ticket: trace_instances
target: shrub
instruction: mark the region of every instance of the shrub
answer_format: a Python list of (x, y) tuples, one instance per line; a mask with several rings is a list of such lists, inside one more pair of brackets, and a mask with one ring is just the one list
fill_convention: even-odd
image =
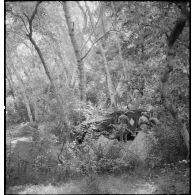
[(159, 165), (164, 162), (173, 162), (183, 158), (185, 155), (186, 150), (183, 139), (182, 138), (180, 134), (178, 125), (173, 123), (168, 124), (166, 122), (162, 124), (164, 125), (159, 125), (155, 127), (156, 128), (152, 130), (155, 132), (155, 136), (157, 139), (158, 140), (156, 144), (154, 144), (153, 148), (150, 155), (150, 159), (148, 159), (148, 163), (150, 164), (154, 164)]
[(85, 120), (85, 117), (82, 111), (76, 110), (71, 109), (69, 112), (69, 119), (72, 124), (76, 126), (80, 124), (81, 122)]
[(36, 184), (38, 182), (43, 182), (47, 180), (54, 174), (57, 167), (58, 161), (56, 157), (50, 152), (49, 152), (51, 144), (48, 140), (43, 140), (40, 142), (35, 142), (37, 143), (29, 142), (18, 142), (13, 151), (11, 151), (9, 147), (7, 148), (6, 153), (6, 168), (7, 166), (6, 173), (6, 178), (9, 185), (16, 185), (28, 183), (32, 183)]
[(100, 194), (102, 192), (99, 186), (99, 182), (96, 174), (90, 174), (86, 179), (85, 185), (83, 186), (84, 190), (83, 191), (88, 194)]
[(15, 108), (14, 101), (14, 99), (10, 97), (9, 97), (7, 98), (6, 99), (6, 110), (7, 114), (6, 115), (6, 125), (10, 124), (14, 124), (18, 122), (19, 120), (20, 122), (20, 118), (21, 118), (19, 114), (17, 112)]

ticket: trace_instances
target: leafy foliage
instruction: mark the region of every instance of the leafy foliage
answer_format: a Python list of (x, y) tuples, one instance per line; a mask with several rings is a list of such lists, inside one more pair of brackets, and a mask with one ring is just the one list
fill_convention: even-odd
[[(172, 162), (184, 158), (187, 151), (181, 129), (184, 125), (190, 134), (189, 115), (190, 106), (189, 101), (189, 68), (190, 64), (189, 59), (189, 15), (190, 11), (189, 3), (165, 2), (149, 2), (125, 1), (109, 2), (70, 2), (66, 4), (71, 16), (72, 23), (68, 27), (62, 3), (58, 2), (6, 2), (6, 128), (30, 121), (37, 123), (37, 130), (40, 134), (40, 140), (36, 140), (39, 154), (35, 153), (29, 172), (20, 175), (16, 170), (22, 170), (26, 162), (18, 160), (18, 166), (9, 164), (12, 160), (12, 151), (7, 148), (6, 165), (8, 169), (6, 175), (8, 181), (12, 184), (27, 182), (40, 182), (49, 177), (53, 182), (64, 181), (70, 177), (75, 177), (86, 175), (92, 180), (90, 186), (98, 191), (97, 182), (94, 175), (102, 173), (122, 172), (134, 170), (140, 162), (136, 155), (128, 153), (121, 159), (121, 147), (117, 145), (111, 148), (107, 155), (103, 155), (104, 148), (97, 148), (93, 145), (101, 134), (108, 136), (113, 132), (110, 124), (116, 124), (116, 117), (112, 116), (110, 120), (103, 121), (104, 125), (82, 125), (90, 121), (97, 120), (108, 113), (133, 110), (147, 110), (151, 115), (146, 117), (155, 119), (161, 123), (155, 126), (148, 124), (147, 131), (152, 131), (157, 139), (157, 143), (153, 143), (153, 149), (146, 163), (152, 167), (159, 166), (166, 162)], [(16, 137), (33, 136), (32, 128), (28, 126), (20, 129)], [(54, 148), (58, 145), (58, 150), (53, 153), (59, 154), (57, 161), (50, 160), (51, 155), (48, 151), (49, 147), (48, 143)], [(178, 21), (185, 19), (184, 25), (175, 33)], [(80, 99), (82, 86), (85, 94)], [(77, 53), (81, 54), (80, 59), (75, 57)], [(171, 67), (165, 75), (167, 67)], [(113, 98), (116, 102), (113, 108)], [(116, 135), (121, 129), (116, 129)], [(40, 125), (45, 126), (41, 131)], [(162, 76), (166, 76), (165, 83)], [(79, 63), (83, 66), (82, 72)]]

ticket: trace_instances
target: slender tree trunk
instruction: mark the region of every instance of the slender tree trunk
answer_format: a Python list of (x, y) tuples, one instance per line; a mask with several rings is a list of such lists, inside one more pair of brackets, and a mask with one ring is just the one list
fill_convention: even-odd
[[(65, 78), (66, 83), (65, 81), (66, 88), (67, 87), (69, 87), (69, 81), (70, 79), (69, 72), (65, 64), (65, 60), (64, 60), (62, 55), (60, 51), (60, 46), (57, 39), (55, 38), (51, 35), (50, 36), (51, 40), (52, 39), (54, 46), (54, 53), (59, 57), (60, 61), (60, 63), (58, 63), (59, 68), (62, 69), (62, 74)], [(60, 31), (58, 27), (57, 30), (58, 34), (60, 34)]]
[[(11, 94), (14, 100), (15, 100), (15, 96), (14, 91), (12, 85), (13, 87), (13, 82), (11, 76), (11, 75), (12, 74), (8, 73), (9, 76), (6, 75), (7, 80), (9, 84), (9, 86), (11, 90)], [(7, 68), (7, 67), (6, 66), (6, 68)], [(8, 72), (8, 69), (7, 70)]]
[(8, 76), (6, 76), (9, 83), (10, 88), (12, 92), (12, 94), (11, 92), (14, 102), (14, 111), (18, 110), (17, 109), (16, 99), (15, 95), (14, 84), (12, 77), (11, 72), (8, 67), (7, 65), (6, 68), (6, 69)]
[[(65, 115), (62, 102), (60, 100), (59, 94), (58, 94), (54, 83), (47, 66), (42, 54), (41, 50), (40, 49), (36, 43), (32, 36), (33, 30), (33, 24), (32, 24), (36, 14), (37, 14), (38, 8), (42, 1), (38, 1), (36, 4), (35, 8), (32, 13), (31, 17), (25, 15), (28, 21), (29, 29), (29, 30), (26, 29), (27, 31), (26, 37), (27, 36), (34, 47), (39, 56), (44, 68), (46, 74), (51, 84), (51, 86), (53, 89), (54, 93), (57, 103), (58, 109), (60, 113), (61, 122), (63, 123), (64, 129), (67, 131), (61, 131), (62, 135), (63, 133), (62, 137), (66, 137), (66, 138), (70, 136), (70, 131), (69, 124), (67, 119), (67, 115)], [(26, 25), (24, 26), (26, 27)]]
[[(34, 121), (37, 122), (38, 122), (38, 112), (37, 101), (37, 97), (36, 93), (31, 86), (30, 84), (31, 92), (32, 90), (32, 95), (31, 99), (33, 103), (34, 113)], [(24, 71), (25, 75), (28, 79), (30, 82), (30, 75), (33, 76), (31, 72), (29, 70), (28, 74), (26, 71)]]
[(77, 64), (79, 72), (79, 77), (80, 81), (79, 85), (80, 91), (80, 97), (81, 101), (85, 101), (85, 82), (84, 69), (84, 65), (82, 59), (81, 61), (81, 56), (78, 44), (75, 35), (74, 30), (74, 24), (71, 20), (71, 17), (68, 6), (68, 2), (66, 1), (64, 1), (63, 3), (62, 1), (64, 13), (65, 14), (65, 18), (66, 20), (69, 33), (69, 34), (74, 51), (76, 59), (77, 59)]
[(45, 61), (43, 57), (42, 53), (38, 46), (32, 37), (32, 34), (28, 36), (29, 38), (29, 39), (35, 48), (40, 58), (44, 68), (47, 76), (51, 84), (51, 86), (53, 89), (55, 97), (57, 101), (58, 109), (60, 113), (60, 117), (61, 119), (60, 123), (62, 123), (61, 133), (60, 138), (62, 138), (62, 140), (67, 140), (67, 142), (70, 138), (70, 128), (69, 123), (67, 117), (67, 116), (64, 112), (63, 105), (61, 101), (60, 102), (61, 98), (57, 92), (55, 85), (49, 71)]
[(61, 119), (64, 120), (65, 120), (65, 115), (63, 110), (63, 106), (61, 102), (60, 103), (60, 99), (55, 86), (52, 78), (49, 71), (44, 59), (41, 51), (36, 43), (32, 37), (33, 36), (29, 36), (28, 35), (29, 39), (35, 48), (35, 49), (37, 52), (40, 58), (44, 68), (46, 74), (51, 84), (52, 89), (53, 87), (55, 97), (56, 97), (57, 102), (58, 106), (58, 110), (60, 111), (61, 115)]
[(34, 99), (31, 101), (33, 101), (34, 113), (34, 121), (37, 122), (38, 122), (38, 111), (36, 98), (32, 98)]
[[(123, 70), (123, 72), (125, 80), (127, 79), (127, 71), (126, 66), (124, 60), (122, 56), (122, 53), (120, 43), (118, 34), (116, 32), (116, 39), (119, 52), (119, 57), (122, 64)], [(112, 0), (111, 5), (114, 13), (116, 16), (116, 11), (114, 6), (114, 2)]]
[(76, 66), (73, 70), (73, 71), (70, 83), (71, 89), (72, 87), (74, 91), (75, 81), (77, 69)]
[(23, 96), (27, 110), (28, 115), (30, 122), (33, 122), (32, 113), (31, 114), (30, 104), (26, 94), (25, 86), (22, 80), (22, 79), (16, 69), (12, 61), (9, 61), (12, 63), (10, 63), (15, 74), (17, 78), (20, 83), (22, 91)]
[[(107, 83), (109, 93), (111, 102), (111, 106), (114, 107), (116, 106), (116, 103), (115, 94), (112, 82), (111, 77), (108, 66), (108, 63), (106, 57), (105, 51), (101, 43), (99, 44), (103, 59), (105, 70), (106, 71)], [(89, 16), (89, 17), (93, 31), (94, 34), (96, 39), (98, 39), (97, 33), (95, 32), (93, 19), (92, 16), (92, 15), (88, 6), (86, 2), (85, 1), (85, 5), (87, 9)], [(104, 27), (102, 28), (105, 30)], [(105, 31), (103, 32), (105, 33)]]
[(189, 156), (189, 149), (190, 151), (189, 144), (189, 133), (186, 127), (186, 125), (184, 122), (183, 126), (180, 131), (185, 143), (188, 150), (188, 152), (187, 159)]

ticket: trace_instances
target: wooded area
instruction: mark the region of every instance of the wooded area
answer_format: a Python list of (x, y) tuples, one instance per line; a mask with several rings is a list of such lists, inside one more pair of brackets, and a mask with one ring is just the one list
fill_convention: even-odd
[[(75, 193), (189, 193), (190, 135), (190, 25), (190, 2), (154, 1), (55, 1), (6, 1), (5, 5), (6, 17), (5, 23), (6, 33), (6, 61), (6, 186), (7, 193), (39, 193), (41, 189), (43, 194)], [(49, 183), (52, 188), (23, 188), (27, 185), (40, 185)], [(121, 178), (126, 174), (127, 187), (115, 187), (121, 185)], [(78, 185), (74, 183), (71, 191), (69, 187), (65, 187), (70, 180), (79, 181)], [(65, 185), (60, 188), (55, 188), (59, 183)], [(106, 180), (104, 174), (111, 178)], [(16, 190), (17, 186), (23, 187)], [(133, 177), (136, 183), (132, 182)], [(141, 181), (142, 185), (137, 185)]]

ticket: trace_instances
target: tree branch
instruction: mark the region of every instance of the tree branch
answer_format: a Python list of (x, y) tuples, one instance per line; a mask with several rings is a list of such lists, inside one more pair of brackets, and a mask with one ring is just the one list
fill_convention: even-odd
[[(81, 53), (84, 47), (87, 43), (93, 34), (93, 30), (85, 43), (84, 43), (80, 50)], [(97, 25), (100, 19), (101, 14), (99, 14), (98, 19), (96, 23), (94, 28), (96, 28)]]
[[(38, 1), (36, 5), (34, 10), (30, 19), (28, 19), (29, 23), (29, 25), (30, 31), (28, 35), (31, 36), (32, 36), (32, 23), (37, 12), (38, 7), (41, 3), (43, 1)], [(27, 15), (26, 17), (28, 18)]]
[(167, 52), (167, 60), (168, 62), (163, 74), (161, 78), (161, 82), (164, 83), (168, 81), (169, 75), (170, 73), (173, 69), (173, 65), (171, 64), (171, 60), (173, 59), (175, 54), (174, 53), (172, 48), (174, 44), (178, 39), (181, 33), (182, 33), (186, 23), (189, 17), (189, 11), (187, 9), (187, 5), (185, 3), (181, 3), (182, 7), (181, 8), (181, 15), (179, 19), (177, 21), (172, 31), (168, 37), (167, 38), (168, 51)]
[(177, 21), (170, 35), (167, 39), (168, 47), (171, 48), (174, 44), (182, 32), (188, 19), (189, 19), (189, 12), (187, 8), (187, 4), (182, 2), (183, 3), (178, 4), (181, 5), (181, 15), (179, 19)]
[(179, 36), (182, 32), (185, 26), (186, 20), (187, 19), (179, 19), (176, 24), (173, 30), (167, 40), (169, 48), (171, 48), (174, 44), (178, 38)]
[(36, 5), (32, 15), (30, 19), (31, 24), (37, 12), (38, 7), (41, 3), (43, 1), (38, 1)]
[(14, 15), (17, 17), (21, 19), (22, 23), (23, 23), (25, 28), (28, 34), (29, 32), (29, 30), (28, 30), (24, 20), (22, 17), (23, 16), (21, 16), (17, 14), (18, 15)]
[(83, 29), (86, 29), (87, 25), (87, 17), (86, 13), (83, 8), (80, 4), (79, 1), (76, 1), (76, 2), (78, 6), (82, 12), (84, 17), (84, 20), (85, 24)]
[(94, 42), (93, 43), (91, 47), (90, 48), (86, 53), (81, 59), (82, 60), (87, 56), (95, 44), (100, 40), (107, 34), (111, 32), (112, 30), (109, 31), (104, 34), (104, 35), (99, 38)]
[(29, 23), (30, 20), (27, 14), (23, 12), (23, 14), (27, 19)]

